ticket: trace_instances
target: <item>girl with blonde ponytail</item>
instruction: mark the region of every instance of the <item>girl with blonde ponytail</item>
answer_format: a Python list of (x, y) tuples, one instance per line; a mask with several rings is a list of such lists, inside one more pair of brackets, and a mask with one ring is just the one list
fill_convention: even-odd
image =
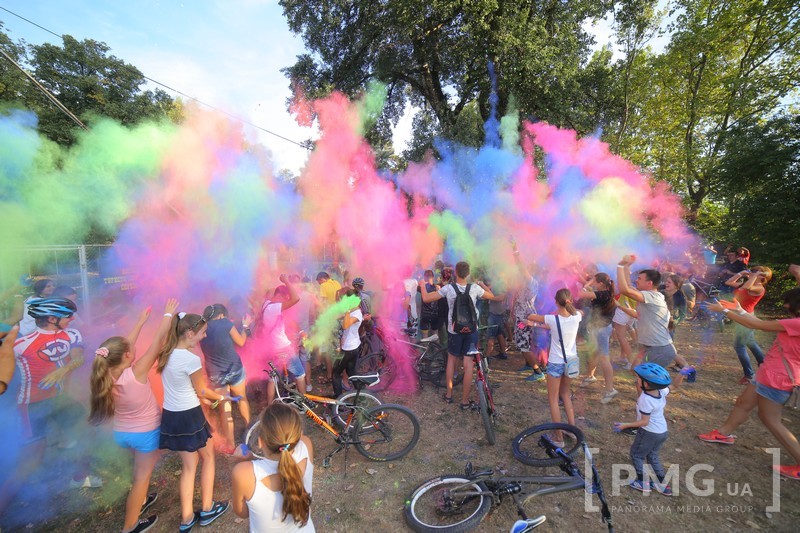
[(164, 314), (152, 343), (141, 357), (135, 358), (135, 345), (142, 328), (149, 317), (149, 308), (143, 312), (131, 333), (126, 337), (115, 336), (108, 339), (96, 350), (90, 379), (91, 401), (90, 422), (97, 426), (113, 418), (114, 439), (119, 445), (132, 450), (134, 461), (132, 487), (127, 500), (123, 533), (141, 533), (151, 528), (157, 521), (156, 515), (140, 520), (139, 515), (157, 499), (157, 493), (146, 494), (153, 468), (160, 457), (159, 443), (161, 416), (161, 411), (149, 383), (147, 376), (154, 364), (171, 324), (171, 319), (177, 307), (177, 300), (171, 299), (165, 304)]
[(313, 447), (311, 441), (302, 433), (302, 419), (296, 410), (284, 404), (272, 403), (261, 416), (260, 446), (266, 451), (267, 458), (239, 463), (234, 469), (232, 474), (234, 512), (241, 517), (250, 519), (250, 532), (314, 532), (315, 528), (310, 516), (310, 509), (313, 473)]

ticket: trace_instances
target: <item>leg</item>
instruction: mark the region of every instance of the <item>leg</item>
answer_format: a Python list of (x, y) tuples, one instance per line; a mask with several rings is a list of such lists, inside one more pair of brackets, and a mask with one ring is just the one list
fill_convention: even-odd
[(492, 355), (494, 351), (495, 337), (490, 337), (487, 342), (486, 356), (488, 357), (488, 356)]
[(336, 397), (342, 394), (343, 389), (342, 380), (342, 373), (345, 369), (345, 357), (343, 357), (335, 363), (332, 374), (333, 384), (333, 392)]
[(571, 380), (568, 376), (564, 375), (561, 379), (559, 390), (559, 394), (563, 403), (564, 409), (567, 416), (567, 422), (572, 425), (575, 425), (574, 409), (571, 397)]
[(659, 483), (663, 483), (666, 475), (666, 471), (660, 461), (659, 454), (660, 449), (666, 441), (668, 436), (668, 432), (658, 434), (648, 433), (649, 439), (653, 441), (653, 445), (646, 457), (647, 463), (652, 467), (653, 471), (657, 477)]
[(643, 481), (643, 470), (645, 458), (650, 451), (646, 441), (645, 434), (646, 433), (643, 429), (639, 428), (630, 450), (630, 457), (639, 481)]
[(751, 378), (754, 376), (754, 372), (747, 350), (746, 343), (748, 330), (752, 335), (752, 331), (738, 324), (735, 325), (734, 349), (741, 365), (746, 378)]
[(185, 524), (191, 522), (194, 517), (193, 503), (195, 478), (199, 457), (198, 452), (185, 452), (181, 451), (179, 455), (182, 461), (182, 466), (181, 475), (179, 481), (179, 489), (181, 512), (181, 522)]
[(161, 456), (161, 450), (156, 450), (148, 453), (134, 451), (133, 483), (126, 504), (125, 519), (123, 529), (125, 531), (130, 531), (137, 525), (141, 509), (146, 499), (152, 472), (156, 463)]
[(754, 384), (749, 384), (735, 402), (734, 407), (725, 422), (718, 431), (724, 435), (730, 435), (734, 431), (743, 423), (747, 420), (751, 412), (758, 405), (758, 396), (756, 392), (756, 388)]
[[(230, 387), (232, 394), (240, 397), (238, 404), (240, 414), (244, 420), (246, 426), (249, 426), (250, 420), (250, 408), (246, 393), (246, 383), (244, 380), (239, 383)], [(231, 430), (233, 430), (233, 426), (231, 426)]]
[(498, 341), (500, 348), (502, 354), (505, 354), (508, 348), (505, 335), (501, 333), (501, 334), (498, 335)]
[(782, 410), (782, 405), (772, 401), (762, 396), (758, 395), (757, 399), (758, 405), (758, 414), (760, 419), (771, 433), (774, 435), (779, 442), (790, 454), (793, 458), (796, 464), (800, 464), (800, 444), (797, 439), (791, 431), (783, 425), (781, 418)]
[(613, 369), (608, 355), (600, 354), (596, 354), (595, 359), (603, 375), (604, 379), (606, 393), (611, 393), (614, 389), (614, 378)]
[(546, 380), (549, 406), (552, 422), (561, 423), (561, 416), (558, 401), (562, 379), (562, 377), (554, 377), (548, 373), (546, 376)]
[(470, 354), (459, 358), (462, 360), (464, 368), (464, 378), (462, 384), (462, 404), (467, 404), (469, 401), (473, 377), (474, 359)]
[(215, 456), (213, 438), (210, 438), (204, 447), (199, 449), (197, 453), (202, 460), (202, 466), (200, 479), (201, 497), (201, 511), (211, 511), (213, 504), (213, 493), (215, 477)]
[(453, 388), (453, 380), (455, 369), (461, 358), (448, 353), (448, 357), (446, 369), (446, 391), (445, 398), (450, 399), (452, 398)]

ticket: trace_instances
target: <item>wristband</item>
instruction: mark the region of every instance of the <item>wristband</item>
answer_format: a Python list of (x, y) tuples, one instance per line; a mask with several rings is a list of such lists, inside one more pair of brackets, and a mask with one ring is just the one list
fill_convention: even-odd
[(172, 318), (173, 316), (173, 314), (171, 313), (164, 313), (164, 315), (162, 316)]
[(728, 315), (730, 311), (729, 309), (725, 308), (723, 308), (722, 313), (726, 315)]
[(627, 266), (625, 265), (619, 265), (618, 263), (617, 268), (618, 269), (623, 269)]

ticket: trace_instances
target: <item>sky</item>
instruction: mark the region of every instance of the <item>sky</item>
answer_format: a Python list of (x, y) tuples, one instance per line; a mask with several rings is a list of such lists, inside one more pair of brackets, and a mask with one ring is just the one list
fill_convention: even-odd
[[(296, 56), (304, 52), (302, 39), (290, 32), (277, 0), (244, 0), (228, 1), (212, 0), (180, 1), (174, 0), (123, 2), (116, 0), (62, 0), (58, 2), (34, 0), (0, 0), (0, 5), (58, 34), (68, 34), (80, 40), (89, 39), (105, 42), (115, 56), (139, 68), (146, 76), (261, 127), (298, 142), (317, 136), (315, 131), (298, 125), (286, 109), (286, 100), (291, 96), (288, 80), (279, 70), (294, 63)], [(249, 134), (272, 152), (275, 170), (288, 169), (296, 174), (306, 161), (308, 150), (254, 128), (248, 128)], [(0, 9), (0, 20), (13, 40), (23, 39), (31, 44), (60, 43), (55, 36)], [(611, 19), (607, 18), (584, 26), (596, 36), (595, 49), (612, 42)], [(401, 152), (410, 136), (412, 113), (410, 108), (395, 130), (395, 148)]]

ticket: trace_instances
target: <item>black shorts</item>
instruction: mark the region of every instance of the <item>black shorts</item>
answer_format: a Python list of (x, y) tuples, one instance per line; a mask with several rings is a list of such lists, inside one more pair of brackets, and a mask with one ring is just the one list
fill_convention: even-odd
[(424, 315), (420, 317), (419, 330), (438, 330), (441, 326), (442, 323), (440, 318), (438, 315), (430, 316), (424, 316)]
[(79, 403), (67, 395), (62, 394), (58, 396), (38, 402), (32, 403), (27, 406), (28, 417), (33, 438), (46, 437), (54, 428), (66, 432), (76, 427), (86, 415), (86, 409)]

